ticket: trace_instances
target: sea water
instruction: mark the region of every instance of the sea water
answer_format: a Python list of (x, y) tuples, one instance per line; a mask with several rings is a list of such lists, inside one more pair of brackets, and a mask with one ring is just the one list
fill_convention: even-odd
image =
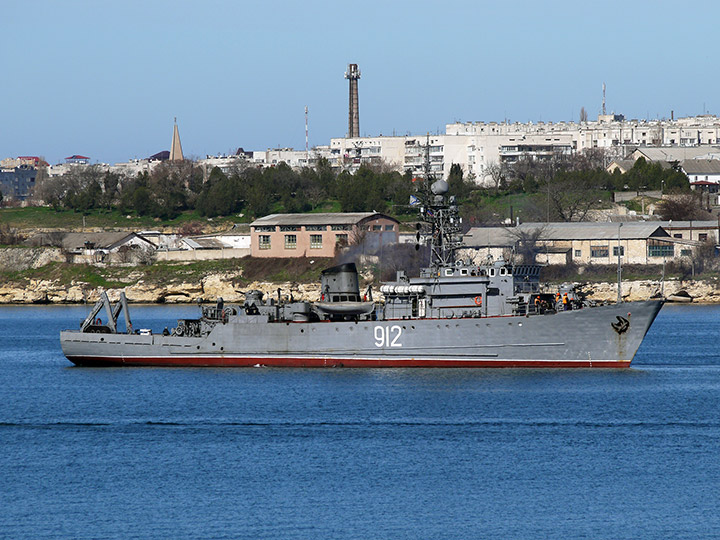
[[(60, 353), (59, 330), (78, 327), (89, 307), (0, 307), (0, 538), (146, 539), (151, 538), (345, 539), (522, 538), (719, 538), (720, 532), (720, 307), (665, 305), (629, 370), (334, 369), (80, 368), (72, 366)], [(135, 326), (160, 331), (179, 317), (193, 317), (197, 307), (131, 307)]]

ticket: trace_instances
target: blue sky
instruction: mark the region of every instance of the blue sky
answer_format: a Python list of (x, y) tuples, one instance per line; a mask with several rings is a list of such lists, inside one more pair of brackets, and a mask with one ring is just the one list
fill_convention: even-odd
[(546, 121), (577, 120), (583, 105), (592, 119), (600, 111), (603, 81), (607, 86), (607, 109), (634, 118), (652, 118), (720, 112), (719, 73), (716, 60), (718, 4), (711, 2), (528, 1), (500, 2), (439, 0), (342, 2), (270, 0), (254, 2), (190, 1), (60, 1), (6, 0), (2, 3), (3, 29), (0, 33), (1, 99), (0, 157), (40, 154), (53, 164), (74, 153), (90, 156), (94, 162), (114, 162), (146, 157), (170, 146), (173, 118), (177, 116), (184, 153), (196, 157), (233, 151), (238, 147), (256, 151), (278, 146), (304, 148), (304, 106), (309, 106), (310, 145), (325, 144), (347, 132), (348, 87), (343, 75), (348, 62), (360, 65), (360, 127), (362, 135), (444, 132), (444, 124), (455, 121)]

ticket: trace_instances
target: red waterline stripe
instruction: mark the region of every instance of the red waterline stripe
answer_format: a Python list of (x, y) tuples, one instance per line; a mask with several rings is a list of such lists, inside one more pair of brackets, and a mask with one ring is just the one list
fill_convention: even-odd
[(467, 360), (403, 359), (394, 360), (378, 359), (329, 358), (255, 357), (178, 357), (128, 357), (72, 356), (68, 359), (77, 365), (94, 366), (156, 366), (179, 367), (251, 367), (255, 366), (280, 367), (337, 367), (360, 368), (430, 367), (447, 368), (629, 368), (631, 361), (625, 360), (620, 361), (606, 360), (591, 361), (533, 360)]

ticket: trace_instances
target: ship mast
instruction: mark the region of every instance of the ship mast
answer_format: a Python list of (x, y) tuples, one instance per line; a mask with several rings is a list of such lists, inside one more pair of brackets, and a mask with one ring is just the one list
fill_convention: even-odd
[(430, 268), (439, 268), (454, 265), (455, 261), (455, 251), (461, 247), (461, 220), (454, 196), (446, 196), (449, 189), (448, 183), (443, 179), (436, 180), (431, 170), (429, 135), (425, 147), (426, 153), (425, 157), (424, 178), (419, 188), (418, 193), (421, 204), (419, 215), (419, 220), (429, 225)]

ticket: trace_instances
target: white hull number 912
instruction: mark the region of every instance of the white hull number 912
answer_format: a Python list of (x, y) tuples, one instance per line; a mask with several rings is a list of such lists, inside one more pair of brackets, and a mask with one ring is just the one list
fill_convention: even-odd
[(378, 326), (374, 327), (375, 347), (402, 347), (402, 343), (399, 342), (402, 332), (402, 327), (398, 325), (394, 325), (390, 327)]

